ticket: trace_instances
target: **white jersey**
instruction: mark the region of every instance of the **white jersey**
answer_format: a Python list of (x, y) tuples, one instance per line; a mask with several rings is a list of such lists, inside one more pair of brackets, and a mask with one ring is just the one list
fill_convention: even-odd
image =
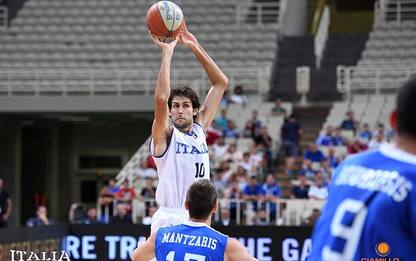
[(156, 200), (160, 207), (171, 208), (184, 208), (187, 191), (194, 181), (198, 179), (210, 179), (210, 173), (208, 149), (204, 129), (198, 124), (193, 122), (191, 133), (183, 133), (174, 127), (170, 139), (167, 143), (167, 148), (163, 154), (156, 157), (154, 151), (153, 138), (150, 143), (150, 152), (156, 164), (159, 181), (156, 193)]

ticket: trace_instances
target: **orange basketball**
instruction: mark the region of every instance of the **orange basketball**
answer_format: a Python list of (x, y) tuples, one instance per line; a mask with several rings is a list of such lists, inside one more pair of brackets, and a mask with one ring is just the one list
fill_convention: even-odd
[(183, 15), (182, 11), (180, 7), (174, 3), (169, 1), (159, 1), (151, 6), (147, 13), (146, 17), (146, 21), (148, 28), (153, 35), (160, 37), (175, 37), (179, 33), (183, 26)]

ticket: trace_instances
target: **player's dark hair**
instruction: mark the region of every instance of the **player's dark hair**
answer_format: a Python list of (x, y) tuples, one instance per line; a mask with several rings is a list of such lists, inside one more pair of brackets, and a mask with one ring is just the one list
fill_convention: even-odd
[(202, 179), (193, 183), (188, 190), (186, 200), (188, 205), (189, 213), (189, 217), (199, 220), (203, 220), (208, 218), (211, 212), (215, 208), (217, 201), (217, 193), (213, 184), (208, 180)]
[(174, 97), (185, 97), (190, 99), (192, 104), (193, 109), (197, 109), (201, 107), (200, 106), (199, 98), (196, 92), (189, 86), (185, 85), (185, 86), (174, 88), (171, 92), (168, 102), (169, 109), (173, 108), (172, 107), (172, 101)]
[(416, 139), (416, 112), (415, 108), (416, 102), (416, 76), (404, 83), (400, 90), (396, 100), (397, 116), (397, 123), (398, 133), (403, 135), (404, 134)]

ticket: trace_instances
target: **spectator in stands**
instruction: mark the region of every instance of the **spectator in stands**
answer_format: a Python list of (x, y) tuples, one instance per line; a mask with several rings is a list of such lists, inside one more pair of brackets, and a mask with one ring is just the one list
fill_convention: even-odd
[(110, 179), (108, 183), (107, 191), (110, 195), (111, 194), (115, 195), (120, 189), (116, 184), (116, 180), (114, 179)]
[(363, 130), (359, 133), (359, 137), (362, 143), (368, 144), (372, 139), (373, 133), (371, 131), (368, 123), (364, 123), (363, 126)]
[(308, 194), (309, 198), (312, 199), (321, 200), (325, 200), (328, 196), (328, 189), (324, 184), (322, 175), (318, 174), (315, 177), (314, 182), (310, 188)]
[(332, 178), (333, 169), (330, 167), (328, 159), (326, 157), (321, 163), (321, 167), (319, 171), (318, 171), (316, 175), (320, 175), (321, 174), (323, 178), (325, 187), (326, 186), (329, 185), (330, 182)]
[(324, 154), (320, 151), (315, 143), (310, 143), (308, 148), (306, 152), (305, 153), (304, 158), (309, 160), (313, 162), (311, 163), (321, 163), (325, 158)]
[(334, 145), (334, 142), (336, 142), (333, 135), (333, 128), (332, 126), (328, 126), (325, 133), (320, 135), (317, 140), (316, 143), (317, 145), (324, 146), (330, 146)]
[(281, 116), (286, 117), (287, 112), (285, 108), (283, 107), (283, 103), (281, 99), (276, 99), (275, 102), (275, 104), (271, 111), (271, 114), (274, 116)]
[(241, 151), (237, 150), (237, 144), (234, 142), (230, 144), (228, 149), (225, 155), (224, 156), (224, 160), (229, 161), (233, 163), (238, 163), (242, 161), (243, 156)]
[(244, 107), (247, 103), (248, 101), (248, 97), (245, 95), (243, 87), (241, 85), (237, 85), (236, 87), (235, 85), (234, 91), (229, 100), (231, 103), (240, 104)]
[(303, 176), (304, 176), (308, 179), (313, 180), (317, 172), (312, 166), (312, 161), (308, 159), (305, 158), (303, 161), (302, 169), (298, 172)]
[(69, 212), (69, 222), (72, 224), (82, 224), (86, 218), (86, 214), (84, 208), (84, 207), (81, 202), (76, 202), (72, 204), (71, 205)]
[(383, 123), (378, 123), (377, 126), (376, 130), (374, 131), (373, 136), (374, 138), (378, 133), (382, 133), (385, 138), (388, 134)]
[(147, 161), (145, 160), (141, 160), (140, 162), (140, 166), (138, 170), (137, 175), (138, 176), (141, 178), (145, 179), (146, 178), (157, 178), (157, 171), (153, 168), (149, 167)]
[(286, 156), (286, 170), (292, 170), (295, 158), (298, 154), (298, 147), (299, 141), (303, 131), (300, 125), (294, 116), (291, 116), (283, 125), (281, 130), (282, 148), (285, 152)]
[(255, 215), (254, 225), (265, 226), (270, 225), (270, 222), (267, 221), (267, 213), (265, 209), (263, 208), (258, 211), (256, 217)]
[(347, 111), (346, 115), (346, 119), (343, 120), (340, 126), (341, 126), (341, 129), (344, 130), (353, 131), (353, 132), (355, 136), (357, 129), (358, 131), (358, 121), (355, 120), (355, 116), (353, 111), (349, 110), (351, 111)]
[(4, 190), (4, 182), (2, 178), (0, 178), (0, 228), (7, 226), (11, 214), (12, 208), (12, 200), (7, 191)]
[(292, 190), (292, 193), (291, 198), (306, 199), (310, 198), (309, 197), (308, 195), (310, 187), (307, 183), (307, 179), (305, 175), (300, 174), (298, 175), (298, 179), (297, 181), (298, 185), (295, 185)]
[(242, 133), (242, 136), (245, 138), (250, 138), (254, 139), (255, 137), (255, 128), (253, 122), (250, 120), (249, 119), (246, 123)]
[(222, 159), (226, 153), (228, 149), (228, 145), (224, 143), (226, 142), (225, 141), (224, 137), (220, 137), (212, 147), (213, 149), (213, 155), (215, 159)]
[(136, 198), (136, 194), (135, 190), (131, 187), (130, 188), (129, 183), (127, 179), (125, 180), (124, 180), (122, 185), (119, 191), (117, 192), (116, 197), (118, 202), (126, 204), (126, 207), (128, 211), (131, 211), (132, 201)]
[(231, 217), (230, 209), (226, 207), (221, 207), (220, 212), (220, 218), (219, 222), (216, 222), (216, 225), (225, 226), (236, 225), (236, 224), (235, 220), (232, 220)]
[(255, 173), (254, 168), (255, 170), (255, 166), (252, 160), (250, 160), (250, 154), (249, 152), (245, 152), (243, 155), (243, 159), (241, 163), (238, 165), (240, 166), (250, 175), (254, 174)]
[(222, 131), (226, 130), (228, 126), (228, 122), (229, 120), (226, 116), (226, 109), (221, 109), (221, 113), (220, 117), (219, 117), (215, 120), (215, 124), (218, 129)]
[(256, 176), (252, 175), (249, 180), (249, 182), (245, 187), (243, 191), (243, 198), (248, 201), (253, 201), (253, 204), (254, 210), (257, 210), (257, 201), (262, 199), (264, 194), (264, 192), (261, 184), (258, 184)]
[(240, 135), (240, 134), (236, 127), (234, 122), (232, 120), (228, 120), (227, 124), (227, 128), (223, 130), (223, 137), (228, 138), (233, 138), (238, 139)]
[(310, 227), (314, 226), (315, 223), (319, 217), (321, 213), (319, 209), (313, 209), (313, 210), (310, 216), (306, 218), (304, 222), (303, 221), (303, 225), (308, 226), (312, 226)]
[(239, 204), (240, 203), (236, 202), (242, 198), (242, 193), (238, 182), (237, 179), (235, 179), (230, 182), (230, 186), (229, 190), (226, 191), (226, 200), (227, 198), (230, 202), (230, 208), (231, 220), (235, 221), (237, 216), (237, 204)]
[(341, 127), (337, 127), (335, 130), (335, 134), (333, 138), (333, 145), (336, 146), (345, 146), (347, 144), (343, 136), (342, 135), (342, 131)]
[(350, 145), (348, 147), (348, 153), (350, 154), (354, 154), (362, 152), (367, 150), (368, 148), (368, 146), (367, 145), (360, 142), (360, 139), (356, 138), (350, 143)]
[(53, 219), (48, 218), (47, 214), (47, 210), (46, 206), (41, 205), (37, 207), (36, 216), (36, 217), (31, 218), (26, 222), (26, 226), (30, 227), (39, 226), (45, 226), (52, 225), (55, 223)]
[(226, 160), (222, 161), (221, 161), (218, 167), (216, 172), (220, 172), (222, 174), (221, 177), (221, 178), (223, 182), (227, 183), (231, 177), (233, 173), (233, 170), (231, 169), (230, 162), (232, 161)]
[(116, 215), (111, 221), (112, 224), (133, 224), (131, 216), (129, 212), (128, 211), (126, 204), (122, 204), (121, 203), (117, 204), (117, 213)]
[(280, 197), (281, 193), (280, 187), (277, 183), (273, 174), (268, 174), (266, 180), (266, 181), (262, 188), (264, 193), (264, 200), (267, 202), (266, 205), (267, 206), (266, 209), (269, 209), (270, 213), (271, 221), (275, 220), (276, 216), (276, 208), (277, 210), (276, 200)]
[(262, 126), (262, 122), (258, 119), (258, 112), (257, 110), (253, 110), (252, 113), (252, 118), (250, 120), (252, 123), (253, 133), (255, 138), (258, 134), (259, 134), (261, 126)]
[(249, 175), (249, 174), (242, 166), (238, 166), (236, 171), (231, 178), (231, 180), (236, 180), (239, 186), (241, 191), (243, 191), (246, 186), (248, 182), (247, 183)]
[(258, 145), (262, 144), (265, 148), (270, 150), (272, 145), (272, 139), (269, 134), (266, 126), (262, 126), (260, 129), (260, 133), (255, 137), (255, 141), (256, 145)]
[(216, 129), (216, 125), (214, 122), (207, 128), (206, 133), (206, 141), (208, 146), (210, 146), (216, 143), (216, 142), (222, 135), (222, 131), (217, 128)]
[(368, 149), (373, 150), (378, 149), (381, 144), (385, 142), (385, 138), (383, 132), (379, 132), (375, 135), (374, 139), (371, 140), (368, 145)]
[(262, 126), (260, 129), (260, 133), (256, 136), (255, 141), (258, 150), (260, 150), (266, 157), (267, 165), (270, 169), (272, 162), (272, 154), (271, 150), (272, 146), (272, 139), (268, 132), (268, 130), (266, 126)]
[[(115, 180), (112, 179), (105, 183), (100, 192), (99, 196), (98, 203), (100, 206), (102, 215), (100, 219), (103, 223), (107, 223), (111, 220), (108, 219), (113, 216), (113, 203), (117, 193), (119, 192), (119, 188), (115, 185)], [(115, 194), (114, 191), (118, 191)], [(108, 216), (106, 216), (106, 213), (108, 213)]]
[(260, 166), (262, 161), (263, 161), (264, 153), (262, 150), (256, 148), (258, 147), (254, 144), (250, 149), (249, 154), (250, 152), (250, 160), (255, 167), (259, 167)]
[(147, 216), (148, 214), (149, 209), (151, 206), (155, 206), (156, 203), (154, 201), (153, 203), (149, 201), (155, 200), (156, 188), (154, 185), (154, 179), (150, 178), (147, 178), (146, 181), (146, 186), (142, 189), (141, 193), (141, 197), (145, 200), (146, 212)]
[(156, 213), (157, 209), (158, 208), (154, 206), (150, 206), (150, 208), (148, 210), (148, 214), (143, 218), (142, 223), (144, 225), (151, 225), (152, 221), (152, 218), (155, 213)]
[(339, 158), (335, 156), (335, 149), (333, 147), (329, 147), (328, 149), (328, 153), (327, 158), (329, 166), (333, 169), (335, 169), (338, 165), (340, 163), (340, 159)]
[(223, 169), (217, 169), (215, 173), (213, 179), (212, 177), (212, 182), (218, 194), (218, 197), (221, 198), (223, 197), (223, 192), (226, 188), (227, 183), (226, 182), (223, 177), (224, 177), (224, 173)]
[(87, 211), (87, 217), (84, 219), (83, 224), (88, 224), (86, 225), (93, 224), (97, 224), (101, 223), (97, 220), (97, 209), (94, 207), (89, 207)]
[(156, 165), (151, 155), (150, 154), (147, 158), (147, 167), (150, 168), (156, 169)]

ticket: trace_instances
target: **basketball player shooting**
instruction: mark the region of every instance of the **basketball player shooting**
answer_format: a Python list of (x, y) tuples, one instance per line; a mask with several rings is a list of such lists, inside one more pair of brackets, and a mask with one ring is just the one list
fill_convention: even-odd
[[(160, 70), (156, 84), (155, 95), (155, 113), (152, 128), (152, 137), (149, 150), (156, 163), (159, 181), (156, 193), (156, 200), (160, 207), (152, 218), (151, 232), (157, 231), (160, 227), (179, 224), (188, 219), (189, 215), (185, 208), (186, 193), (193, 182), (199, 179), (210, 179), (210, 174), (208, 150), (206, 142), (205, 131), (213, 121), (221, 99), (228, 84), (228, 79), (200, 45), (194, 35), (189, 32), (184, 24), (183, 31), (170, 43), (163, 42), (149, 32), (155, 44), (162, 48), (162, 56)], [(195, 91), (190, 86), (184, 86), (171, 90), (170, 81), (170, 70), (173, 53), (178, 42), (191, 50), (204, 69), (211, 83), (211, 87), (202, 106), (200, 106), (199, 99)]]

